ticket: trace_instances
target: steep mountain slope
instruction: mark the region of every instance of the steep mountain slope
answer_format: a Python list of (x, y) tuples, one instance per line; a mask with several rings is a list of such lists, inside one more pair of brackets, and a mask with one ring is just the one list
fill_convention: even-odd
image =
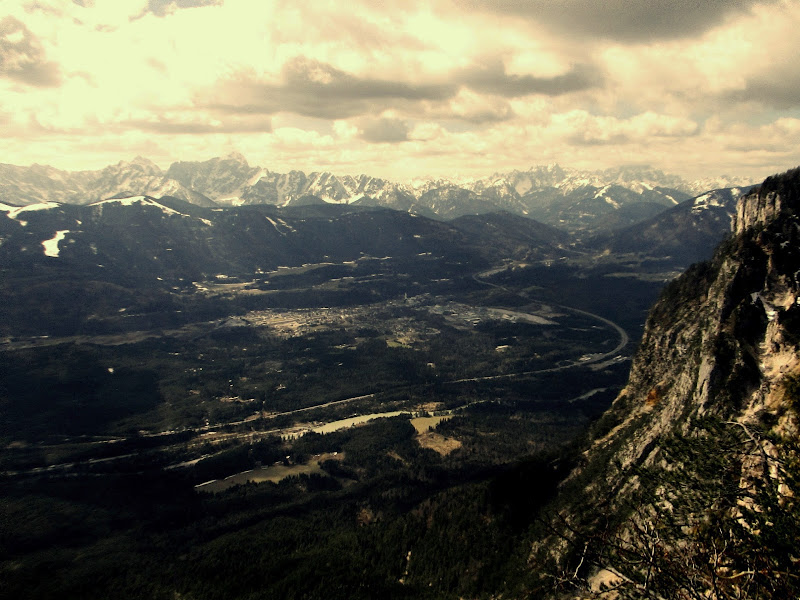
[(800, 590), (794, 541), (800, 530), (800, 509), (798, 505), (798, 383), (800, 379), (800, 280), (800, 169), (767, 179), (761, 187), (742, 197), (737, 206), (733, 238), (721, 245), (711, 262), (697, 265), (670, 285), (652, 310), (626, 386), (596, 428), (594, 438), (576, 470), (563, 485), (552, 523), (554, 533), (534, 546), (536, 561), (552, 560), (550, 574), (558, 573), (556, 589), (573, 595), (599, 592), (603, 581), (625, 597), (670, 598), (795, 598)]
[(509, 259), (515, 257), (525, 260), (533, 260), (545, 257), (552, 258), (571, 255), (575, 252), (570, 245), (570, 236), (562, 231), (544, 224), (506, 212), (498, 212), (484, 215), (473, 215), (463, 216), (451, 221), (452, 225), (473, 239), (485, 239), (490, 238), (496, 240), (495, 246), (499, 251), (499, 255)]
[(71, 198), (83, 191), (90, 175), (85, 172), (69, 172), (56, 169), (52, 167), (35, 164), (29, 167), (23, 167), (7, 164), (0, 164), (0, 201), (18, 205), (26, 205), (51, 201), (58, 202), (66, 202)]
[(617, 254), (635, 253), (655, 257), (660, 257), (671, 264), (686, 265), (709, 258), (712, 250), (730, 231), (739, 197), (750, 190), (752, 186), (744, 188), (729, 188), (710, 191), (690, 200), (685, 201), (670, 209), (642, 222), (589, 239), (586, 243), (601, 252), (605, 251)]

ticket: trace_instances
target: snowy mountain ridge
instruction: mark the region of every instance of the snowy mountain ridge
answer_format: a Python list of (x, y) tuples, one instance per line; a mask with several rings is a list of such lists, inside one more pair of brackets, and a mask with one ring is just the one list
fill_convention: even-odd
[[(147, 195), (153, 197), (173, 196), (201, 206), (267, 204), (282, 206), (319, 203), (354, 204), (385, 207), (448, 220), (459, 216), (504, 210), (568, 229), (581, 230), (594, 218), (618, 211), (653, 214), (710, 189), (746, 185), (750, 182), (728, 177), (691, 182), (650, 167), (622, 167), (597, 171), (576, 170), (554, 164), (494, 174), (484, 178), (459, 180), (429, 178), (400, 183), (366, 175), (338, 175), (328, 172), (305, 172), (297, 170), (281, 173), (249, 164), (243, 155), (235, 153), (201, 162), (175, 162), (165, 171), (148, 159), (139, 156), (129, 162), (121, 161), (98, 171), (62, 171), (49, 166), (33, 165), (27, 168), (0, 163), (0, 201), (17, 206), (47, 202), (57, 202), (84, 205), (117, 196)], [(590, 218), (578, 223), (574, 219), (579, 214)], [(627, 224), (629, 217), (621, 216), (621, 223)]]

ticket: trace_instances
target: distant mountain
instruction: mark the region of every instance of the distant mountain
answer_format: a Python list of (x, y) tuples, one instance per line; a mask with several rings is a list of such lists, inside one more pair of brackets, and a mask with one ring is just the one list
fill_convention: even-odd
[(526, 214), (542, 222), (576, 233), (584, 233), (628, 225), (661, 212), (688, 198), (687, 194), (671, 188), (644, 188), (637, 192), (639, 185), (635, 181), (627, 187), (619, 184), (609, 184), (599, 187), (587, 184), (573, 189), (569, 184), (562, 187), (539, 188), (526, 194), (521, 200), (527, 205)]
[(27, 168), (4, 164), (0, 164), (0, 201), (19, 206), (47, 202), (55, 202), (75, 204), (87, 204), (120, 195), (127, 196), (138, 194), (159, 196), (171, 195), (201, 206), (214, 206), (213, 202), (201, 193), (173, 179), (166, 178), (159, 167), (147, 159), (139, 157), (129, 162), (120, 162), (98, 171), (67, 172), (45, 166), (35, 165)]
[(77, 269), (100, 276), (115, 271), (126, 281), (140, 273), (147, 279), (198, 280), (222, 273), (228, 276), (249, 276), (258, 271), (313, 262), (354, 260), (364, 256), (408, 257), (429, 253), (459, 261), (484, 260), (486, 264), (506, 258), (522, 258), (535, 248), (536, 252), (550, 257), (560, 256), (568, 246), (568, 235), (556, 229), (510, 213), (463, 217), (447, 223), (392, 210), (372, 207), (331, 205), (310, 194), (283, 208), (266, 205), (219, 208), (200, 207), (175, 197), (128, 196), (99, 201), (83, 206), (50, 202), (18, 207), (0, 203), (0, 261), (8, 274), (16, 269), (25, 274), (39, 267)]
[[(0, 164), (0, 201), (15, 205), (51, 202), (87, 204), (117, 196), (144, 195), (155, 197), (173, 196), (201, 206), (225, 205), (230, 206), (265, 204), (284, 206), (321, 201), (326, 203), (384, 207), (447, 220), (467, 215), (504, 211), (529, 217), (564, 230), (583, 234), (626, 226), (653, 216), (703, 191), (703, 182), (690, 182), (651, 168), (628, 167), (590, 172), (565, 168), (555, 165), (497, 174), (481, 179), (460, 181), (426, 179), (404, 184), (364, 175), (340, 176), (327, 172), (304, 173), (298, 170), (281, 173), (250, 165), (241, 154), (199, 162), (176, 162), (165, 171), (146, 159), (139, 157), (130, 162), (121, 162), (98, 171), (67, 172), (36, 164), (27, 168)], [(725, 178), (725, 187), (746, 183)]]
[(713, 190), (688, 200), (645, 221), (601, 235), (588, 241), (587, 245), (602, 253), (623, 254), (630, 253), (659, 258), (682, 268), (691, 263), (709, 258), (713, 249), (730, 231), (739, 198), (751, 190), (753, 186)]
[(506, 212), (498, 212), (484, 215), (466, 215), (451, 221), (451, 225), (477, 240), (493, 239), (493, 248), (498, 251), (498, 256), (504, 258), (516, 257), (522, 260), (539, 260), (545, 258), (560, 258), (574, 255), (575, 251), (571, 246), (569, 234), (550, 226)]

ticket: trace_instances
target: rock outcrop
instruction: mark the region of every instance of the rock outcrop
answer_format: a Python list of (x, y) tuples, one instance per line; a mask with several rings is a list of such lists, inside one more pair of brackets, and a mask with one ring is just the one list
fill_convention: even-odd
[(769, 179), (738, 202), (732, 237), (720, 246), (711, 262), (697, 264), (668, 286), (652, 310), (626, 386), (598, 424), (578, 466), (562, 486), (561, 497), (550, 518), (553, 533), (534, 546), (531, 561), (551, 561), (550, 574), (558, 584), (556, 590), (580, 597), (594, 597), (608, 587), (624, 597), (670, 598), (797, 597), (797, 554), (784, 545), (800, 533), (800, 511), (793, 495), (797, 489), (798, 391), (800, 387), (800, 220), (800, 168)]

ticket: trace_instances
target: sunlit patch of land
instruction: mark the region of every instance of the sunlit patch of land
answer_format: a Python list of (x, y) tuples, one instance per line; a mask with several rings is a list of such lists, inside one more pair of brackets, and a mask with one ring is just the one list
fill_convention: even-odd
[(305, 463), (299, 464), (278, 464), (261, 467), (232, 475), (223, 479), (206, 482), (195, 486), (198, 491), (213, 493), (219, 492), (234, 486), (251, 482), (256, 483), (268, 482), (277, 483), (289, 477), (302, 475), (323, 474), (321, 464), (328, 460), (335, 460), (342, 461), (345, 454), (336, 452), (322, 454)]

